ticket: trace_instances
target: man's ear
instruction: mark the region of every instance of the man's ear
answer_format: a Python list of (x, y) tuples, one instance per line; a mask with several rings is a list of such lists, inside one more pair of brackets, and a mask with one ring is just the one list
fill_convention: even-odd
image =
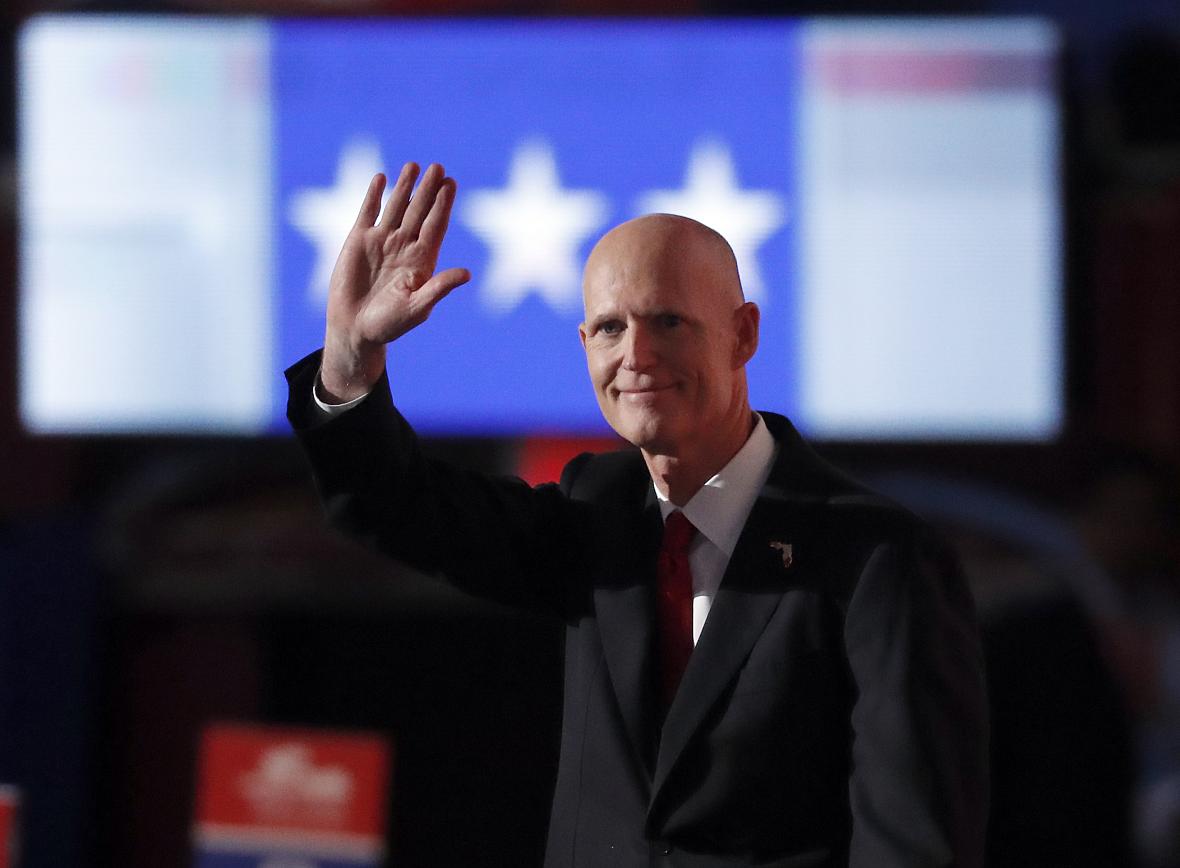
[(586, 347), (587, 336), (586, 323), (581, 323), (578, 327), (578, 331), (581, 343), (584, 351)]
[(734, 361), (736, 367), (742, 367), (749, 362), (758, 347), (759, 335), (760, 313), (759, 308), (752, 302), (745, 302), (734, 311), (735, 356)]

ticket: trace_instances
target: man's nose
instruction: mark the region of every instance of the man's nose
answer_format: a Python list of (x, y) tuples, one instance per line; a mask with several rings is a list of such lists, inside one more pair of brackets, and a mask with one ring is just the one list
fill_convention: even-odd
[(624, 356), (622, 364), (625, 369), (631, 371), (642, 371), (650, 368), (655, 365), (658, 360), (658, 353), (655, 340), (649, 329), (639, 323), (627, 329), (624, 341)]

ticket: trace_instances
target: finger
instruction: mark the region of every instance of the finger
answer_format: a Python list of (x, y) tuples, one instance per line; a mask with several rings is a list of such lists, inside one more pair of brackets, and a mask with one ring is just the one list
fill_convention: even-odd
[(395, 229), (400, 224), (409, 202), (414, 183), (420, 173), (417, 163), (407, 162), (403, 166), (391, 191), (380, 221), (381, 228), (388, 230)]
[(419, 289), (414, 293), (415, 299), (419, 301), (427, 313), (443, 298), (454, 289), (468, 282), (471, 276), (469, 270), (464, 268), (451, 268), (436, 274)]
[(425, 171), (401, 222), (402, 229), (406, 231), (411, 237), (416, 237), (419, 233), (423, 222), (432, 207), (440, 186), (444, 178), (444, 171), (442, 166), (436, 163), (430, 165)]
[(434, 251), (436, 255), (445, 235), (453, 205), (456, 191), (456, 182), (450, 178), (445, 178), (442, 182), (432, 205), (423, 223), (419, 236), (420, 241)]
[(373, 226), (379, 212), (381, 197), (386, 181), (385, 174), (378, 173), (373, 176), (370, 182), (354, 225), (359, 228), (367, 228)]

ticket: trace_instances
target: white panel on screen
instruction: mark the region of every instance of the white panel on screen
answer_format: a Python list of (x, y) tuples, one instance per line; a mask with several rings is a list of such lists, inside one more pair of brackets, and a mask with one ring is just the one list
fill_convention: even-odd
[(800, 124), (803, 141), (801, 270), (801, 414), (810, 433), (827, 437), (1042, 438), (1054, 436), (1061, 423), (1060, 298), (1056, 106), (1049, 80), (1055, 36), (1037, 22), (991, 25), (968, 23), (883, 25), (852, 22), (814, 26), (807, 42), (809, 77)]
[(259, 430), (268, 422), (273, 361), (270, 349), (269, 138), (266, 33), (263, 23), (126, 19), (48, 18), (35, 21), (22, 32), (21, 153), (22, 282), (21, 311), (21, 413), (34, 432)]

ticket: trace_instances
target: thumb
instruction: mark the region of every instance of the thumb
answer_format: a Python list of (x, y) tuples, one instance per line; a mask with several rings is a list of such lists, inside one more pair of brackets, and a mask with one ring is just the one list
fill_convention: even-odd
[(428, 312), (443, 298), (454, 289), (470, 280), (471, 275), (468, 269), (462, 268), (453, 268), (437, 273), (414, 293), (420, 297), (423, 308)]

